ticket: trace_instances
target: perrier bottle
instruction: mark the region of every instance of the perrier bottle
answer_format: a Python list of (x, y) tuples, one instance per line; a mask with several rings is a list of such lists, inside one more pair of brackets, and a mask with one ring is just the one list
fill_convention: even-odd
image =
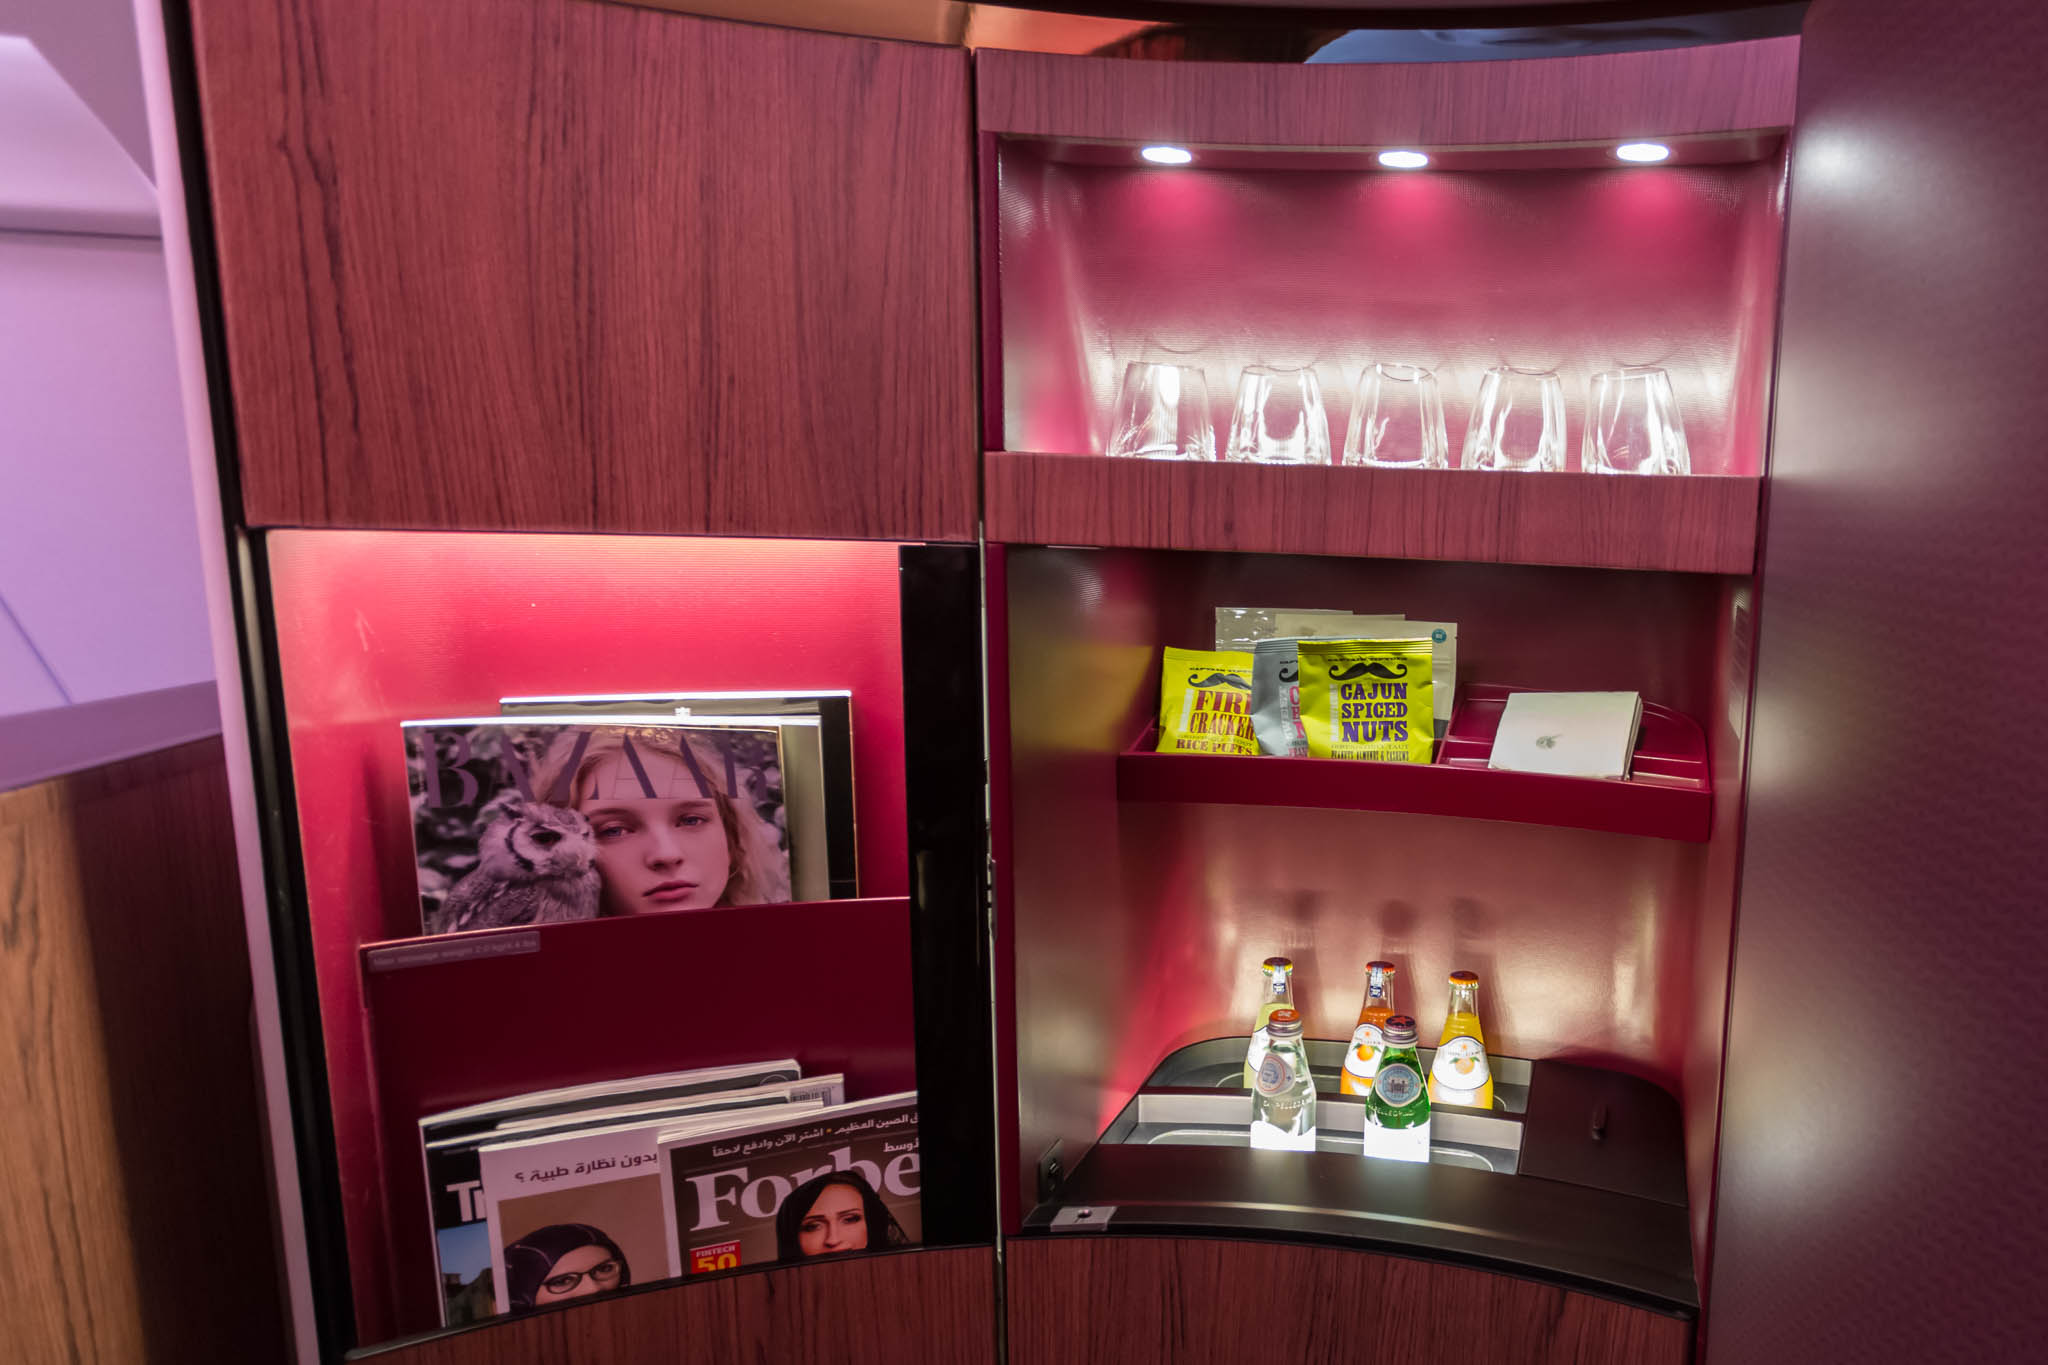
[(1255, 1019), (1247, 1053), (1243, 1082), (1244, 1089), (1254, 1089), (1260, 1060), (1269, 1046), (1268, 1021), (1275, 1010), (1295, 1008), (1292, 986), (1293, 964), (1289, 958), (1276, 956), (1265, 960), (1262, 965), (1266, 978), (1260, 1006)]
[(1382, 1029), (1383, 1045), (1371, 1092), (1367, 1097), (1363, 1139), (1363, 1155), (1419, 1162), (1429, 1161), (1430, 1102), (1417, 1049), (1417, 1027), (1412, 1015), (1392, 1015)]

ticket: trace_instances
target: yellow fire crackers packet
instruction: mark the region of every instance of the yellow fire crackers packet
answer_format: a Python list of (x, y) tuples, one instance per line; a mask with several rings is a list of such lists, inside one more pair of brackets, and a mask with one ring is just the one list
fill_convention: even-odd
[(1158, 752), (1258, 755), (1259, 749), (1252, 723), (1250, 707), (1253, 654), (1234, 651), (1196, 651), (1167, 648), (1163, 650)]
[(1310, 756), (1429, 763), (1432, 757), (1434, 730), (1432, 710), (1432, 645), (1430, 640), (1302, 640), (1298, 644), (1302, 720)]

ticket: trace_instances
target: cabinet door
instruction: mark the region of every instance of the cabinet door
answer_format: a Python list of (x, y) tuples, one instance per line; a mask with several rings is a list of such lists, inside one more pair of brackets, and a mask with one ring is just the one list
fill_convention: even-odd
[(815, 34), (579, 0), (192, 0), (194, 44), (244, 519), (250, 524), (551, 529), (972, 540), (975, 528), (973, 245), (967, 59), (960, 49)]
[(1256, 1359), (1311, 1365), (1434, 1365), (1451, 1360), (1511, 1365), (1683, 1365), (1691, 1356), (1693, 1323), (1560, 1288), (1478, 1270), (1336, 1248), (1239, 1241), (1070, 1234), (1053, 1239), (1013, 1239), (1006, 1252), (1010, 1365), (1231, 1365)]
[[(2039, 165), (2048, 137), (2048, 9), (2037, 0), (1817, 0), (1806, 16), (1790, 189), (1772, 471), (1767, 496), (1746, 833), (1731, 991), (1707, 1340), (1712, 1365), (1937, 1360), (1993, 1365), (2042, 1359), (2048, 1309), (2041, 1287), (2048, 1174), (2032, 1135), (2048, 1124), (2048, 1088), (2012, 1068), (2048, 1027), (2048, 919), (2042, 914), (2048, 748), (2039, 721), (1986, 722), (1994, 702), (2039, 695), (2048, 658), (2048, 469), (2039, 448), (2048, 419), (2048, 260), (2040, 240), (2048, 193)], [(1938, 660), (1967, 638), (1954, 666)]]

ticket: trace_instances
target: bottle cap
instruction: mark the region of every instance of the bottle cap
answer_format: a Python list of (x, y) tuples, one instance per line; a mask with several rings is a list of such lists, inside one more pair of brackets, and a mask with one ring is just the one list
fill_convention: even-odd
[(1298, 1011), (1291, 1009), (1277, 1009), (1268, 1017), (1267, 1028), (1270, 1036), (1276, 1038), (1299, 1036), (1302, 1031), (1302, 1018)]
[(1417, 1040), (1417, 1024), (1412, 1016), (1401, 1014), (1390, 1016), (1382, 1026), (1382, 1034), (1383, 1042), (1389, 1045), (1413, 1045)]
[(1368, 973), (1378, 971), (1390, 978), (1396, 975), (1397, 969), (1393, 963), (1376, 960), (1367, 964)]
[(1276, 956), (1267, 958), (1261, 966), (1269, 973), (1277, 969), (1283, 969), (1292, 972), (1293, 965), (1290, 958)]
[(1467, 970), (1461, 970), (1450, 973), (1448, 980), (1453, 985), (1476, 985), (1480, 982), (1477, 974)]

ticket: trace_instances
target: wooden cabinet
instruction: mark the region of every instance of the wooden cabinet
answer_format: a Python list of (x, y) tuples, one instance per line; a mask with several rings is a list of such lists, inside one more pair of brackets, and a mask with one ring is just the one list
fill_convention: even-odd
[(988, 1247), (872, 1256), (650, 1290), (388, 1348), (369, 1357), (395, 1365), (500, 1365), (573, 1361), (580, 1365), (631, 1365), (656, 1361), (805, 1362), (810, 1365), (986, 1365), (994, 1360), (993, 1253)]
[(918, 540), (975, 538), (977, 499), (970, 115), (965, 51), (738, 24), (624, 6), (539, 0), (193, 0), (193, 32), (244, 523), (263, 525), (634, 531)]
[(1006, 1249), (1010, 1365), (1227, 1365), (1251, 1360), (1419, 1365), (1464, 1361), (1511, 1365), (1682, 1365), (1691, 1358), (1694, 1323), (1557, 1287), (1460, 1267), (1339, 1249), (1242, 1241), (1066, 1234), (1054, 1239), (1015, 1239)]

